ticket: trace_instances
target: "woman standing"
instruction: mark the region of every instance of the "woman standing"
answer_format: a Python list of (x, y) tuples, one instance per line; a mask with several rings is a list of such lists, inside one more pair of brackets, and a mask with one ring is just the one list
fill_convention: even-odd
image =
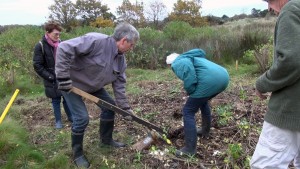
[(63, 127), (61, 120), (61, 110), (60, 103), (63, 98), (63, 106), (66, 113), (69, 121), (72, 122), (72, 115), (61, 93), (57, 88), (57, 84), (55, 74), (55, 62), (56, 50), (60, 41), (59, 37), (62, 30), (61, 26), (57, 23), (53, 21), (49, 21), (49, 22), (45, 24), (44, 29), (45, 27), (45, 34), (40, 42), (36, 44), (34, 50), (33, 63), (34, 69), (41, 78), (42, 76), (43, 80), (45, 89), (45, 93), (47, 97), (52, 99), (52, 104), (55, 117), (55, 126), (58, 130)]

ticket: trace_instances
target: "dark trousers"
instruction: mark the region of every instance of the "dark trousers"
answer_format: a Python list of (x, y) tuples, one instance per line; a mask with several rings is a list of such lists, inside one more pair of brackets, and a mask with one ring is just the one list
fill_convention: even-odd
[(54, 113), (56, 123), (57, 121), (61, 121), (61, 100), (63, 100), (63, 102), (62, 103), (66, 114), (69, 120), (72, 119), (72, 115), (70, 110), (64, 98), (60, 96), (61, 97), (52, 98), (52, 105)]
[[(89, 122), (89, 117), (87, 109), (85, 104), (81, 96), (78, 95), (71, 92), (70, 93), (64, 92), (62, 92), (68, 104), (73, 116), (72, 131), (72, 132), (77, 133), (83, 133), (85, 130)], [(101, 89), (91, 94), (105, 101), (114, 105), (116, 105), (114, 101), (104, 88)], [(114, 112), (107, 109), (103, 107), (100, 107), (102, 112), (100, 115), (101, 120), (105, 120), (110, 121), (114, 120), (115, 114)]]
[(200, 108), (201, 112), (202, 119), (205, 119), (211, 121), (211, 110), (208, 101), (214, 97), (217, 95), (215, 95), (211, 97), (199, 98), (193, 98), (189, 97), (185, 104), (183, 108), (183, 114), (184, 128), (190, 130), (194, 131), (196, 135), (196, 126), (195, 115), (199, 110)]

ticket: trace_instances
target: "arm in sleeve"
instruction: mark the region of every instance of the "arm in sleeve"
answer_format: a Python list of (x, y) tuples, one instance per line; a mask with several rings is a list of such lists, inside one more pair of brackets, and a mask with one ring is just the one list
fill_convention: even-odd
[(126, 82), (126, 76), (125, 71), (118, 76), (117, 80), (112, 83), (112, 87), (113, 89), (116, 102), (116, 103), (119, 107), (123, 109), (126, 108), (126, 109), (131, 107), (130, 106), (127, 99), (125, 92)]
[(196, 73), (192, 62), (188, 61), (182, 61), (184, 62), (180, 62), (176, 63), (175, 61), (172, 65), (172, 68), (177, 77), (182, 80), (184, 84), (184, 88), (189, 95), (193, 93), (196, 89), (197, 81)]
[(299, 15), (292, 12), (286, 11), (288, 12), (283, 13), (279, 19), (277, 24), (278, 26), (277, 31), (275, 36), (277, 37), (275, 42), (274, 53), (274, 60), (273, 64), (267, 72), (260, 76), (256, 82), (256, 89), (263, 93), (268, 92), (273, 92), (281, 89), (287, 86), (293, 85), (295, 82), (299, 80), (300, 76), (300, 49), (299, 45), (300, 37), (300, 28), (299, 30), (300, 23), (300, 19)]
[(47, 64), (44, 56), (43, 55), (42, 48), (40, 44), (41, 43), (37, 43), (34, 49), (33, 62), (33, 66), (36, 73), (44, 79), (52, 82), (53, 81), (54, 81), (55, 76), (45, 68), (46, 64)]
[(73, 59), (76, 59), (76, 57), (80, 57), (84, 56), (88, 54), (93, 50), (94, 46), (94, 39), (87, 35), (86, 35), (79, 37), (61, 42), (58, 47), (56, 55), (56, 63), (55, 67), (56, 77), (58, 79), (70, 79), (70, 74), (69, 72), (71, 64)]

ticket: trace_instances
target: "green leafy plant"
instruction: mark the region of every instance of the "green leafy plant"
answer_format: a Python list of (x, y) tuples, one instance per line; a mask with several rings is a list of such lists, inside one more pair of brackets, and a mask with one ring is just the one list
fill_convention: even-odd
[(228, 147), (227, 151), (226, 151), (228, 156), (224, 159), (224, 161), (226, 164), (230, 164), (231, 166), (235, 166), (236, 160), (237, 160), (241, 157), (242, 153), (242, 147), (241, 143), (236, 143), (238, 144), (229, 144)]
[(242, 101), (245, 101), (247, 97), (247, 91), (245, 90), (244, 89), (240, 84), (239, 96)]
[(219, 106), (214, 110), (217, 112), (218, 118), (218, 124), (222, 126), (224, 126), (228, 124), (230, 120), (232, 120), (233, 119), (231, 109), (231, 107), (227, 105), (223, 106)]
[(134, 161), (137, 162), (141, 162), (142, 156), (143, 156), (141, 152), (140, 151), (136, 151), (134, 158)]
[(250, 124), (246, 119), (242, 119), (238, 124), (238, 127), (241, 131), (242, 136), (247, 136), (247, 135), (249, 132), (250, 128)]
[(175, 154), (176, 150), (176, 147), (172, 146), (168, 146), (168, 152), (171, 154)]

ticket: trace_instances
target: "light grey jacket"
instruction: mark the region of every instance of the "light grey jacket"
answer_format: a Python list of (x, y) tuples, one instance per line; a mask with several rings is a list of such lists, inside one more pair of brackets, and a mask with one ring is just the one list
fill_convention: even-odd
[(65, 41), (61, 42), (57, 50), (56, 59), (56, 63), (55, 70), (57, 79), (65, 79), (70, 78), (72, 81), (72, 85), (89, 93), (95, 92), (103, 87), (108, 84), (112, 84), (113, 89), (117, 105), (122, 108), (126, 108), (130, 106), (129, 105), (125, 93), (125, 89), (126, 79), (125, 70), (127, 66), (126, 63), (125, 58), (123, 54), (118, 54), (118, 50), (115, 39), (107, 35), (102, 34), (98, 33), (88, 33), (86, 35)]

